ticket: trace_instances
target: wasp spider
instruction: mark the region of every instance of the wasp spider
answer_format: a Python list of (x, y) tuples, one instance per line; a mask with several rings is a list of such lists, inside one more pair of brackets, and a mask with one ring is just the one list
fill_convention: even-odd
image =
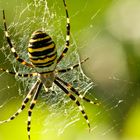
[[(50, 36), (46, 33), (44, 31), (38, 30), (33, 32), (29, 41), (28, 50), (29, 57), (30, 61), (30, 63), (27, 62), (21, 58), (20, 57), (16, 52), (8, 33), (7, 26), (5, 18), (5, 13), (3, 9), (3, 20), (5, 36), (12, 53), (17, 61), (26, 66), (29, 67), (35, 71), (36, 72), (23, 74), (16, 72), (14, 72), (0, 68), (0, 70), (20, 77), (25, 77), (29, 78), (35, 76), (37, 77), (37, 80), (23, 101), (21, 106), (10, 118), (6, 120), (0, 121), (1, 124), (4, 123), (8, 122), (16, 118), (24, 109), (29, 100), (32, 98), (28, 112), (27, 130), (28, 134), (28, 139), (30, 139), (31, 119), (32, 111), (36, 103), (39, 93), (39, 92), (43, 85), (46, 89), (47, 89), (51, 87), (54, 82), (71, 100), (75, 102), (75, 103), (79, 108), (88, 125), (88, 126), (90, 130), (90, 124), (88, 118), (88, 117), (85, 112), (77, 98), (76, 98), (74, 94), (76, 94), (79, 98), (84, 100), (92, 104), (94, 104), (98, 105), (99, 104), (88, 99), (79, 93), (71, 84), (64, 81), (58, 77), (58, 74), (61, 73), (67, 72), (79, 66), (79, 64), (75, 64), (74, 66), (64, 69), (56, 69), (56, 67), (68, 51), (70, 43), (70, 23), (69, 16), (65, 0), (63, 0), (64, 5), (66, 14), (66, 36), (65, 47), (63, 51), (60, 55), (61, 56), (57, 57), (57, 50), (54, 42)], [(86, 60), (81, 61), (82, 64), (84, 62), (88, 59), (84, 59)]]

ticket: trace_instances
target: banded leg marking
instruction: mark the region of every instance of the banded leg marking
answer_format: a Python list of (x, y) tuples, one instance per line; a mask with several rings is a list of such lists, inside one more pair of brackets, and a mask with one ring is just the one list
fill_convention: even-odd
[(70, 42), (70, 21), (68, 12), (66, 2), (67, 1), (63, 0), (64, 5), (66, 14), (66, 23), (67, 21), (66, 30), (66, 38), (65, 47), (63, 51), (57, 61), (57, 63), (59, 63), (63, 57), (64, 57), (67, 52), (69, 48)]
[(74, 69), (75, 68), (79, 67), (80, 65), (81, 63), (82, 64), (88, 60), (90, 58), (87, 58), (83, 60), (80, 62), (80, 64), (78, 63), (70, 67), (69, 68), (56, 70), (56, 72), (63, 73), (67, 72)]
[(4, 9), (3, 11), (3, 20), (4, 28), (5, 36), (6, 38), (12, 53), (14, 54), (14, 56), (18, 62), (19, 61), (22, 65), (25, 65), (29, 67), (33, 67), (33, 65), (20, 58), (16, 52), (16, 51), (13, 45), (9, 35), (8, 32), (6, 21)]
[(8, 122), (14, 119), (25, 109), (26, 105), (31, 98), (33, 93), (34, 93), (34, 91), (37, 87), (39, 83), (39, 81), (37, 81), (31, 89), (27, 95), (22, 103), (21, 107), (17, 110), (17, 112), (8, 119), (6, 120), (0, 121), (0, 124)]
[(16, 72), (10, 71), (7, 69), (0, 68), (0, 71), (3, 71), (10, 74), (21, 77), (29, 77), (27, 78), (31, 77), (39, 75), (37, 74), (39, 73), (33, 72), (35, 73), (29, 73), (23, 74)]
[(40, 80), (39, 83), (34, 94), (33, 98), (31, 102), (30, 107), (28, 111), (28, 118), (27, 127), (28, 139), (30, 140), (30, 133), (31, 125), (31, 121), (32, 111), (36, 103), (38, 95), (39, 95), (39, 92), (43, 84), (41, 82), (40, 84)]
[(88, 119), (88, 117), (86, 113), (80, 104), (80, 102), (74, 97), (76, 96), (74, 96), (64, 87), (56, 80), (53, 82), (66, 93), (69, 98), (70, 96), (71, 100), (73, 100), (75, 102), (79, 109), (86, 121), (88, 125), (89, 129), (90, 132), (90, 123)]
[(94, 102), (90, 100), (84, 96), (80, 94), (79, 93), (71, 84), (64, 81), (58, 77), (56, 77), (57, 80), (61, 82), (70, 90), (74, 93), (81, 99), (85, 100), (85, 101), (90, 103), (93, 104), (97, 105), (98, 106), (101, 104), (97, 102)]

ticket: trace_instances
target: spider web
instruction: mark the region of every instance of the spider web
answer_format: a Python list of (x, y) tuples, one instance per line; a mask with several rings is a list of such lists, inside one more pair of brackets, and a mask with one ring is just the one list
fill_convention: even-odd
[[(56, 131), (57, 136), (62, 140), (63, 136), (68, 130), (70, 131), (73, 126), (77, 127), (81, 127), (81, 121), (83, 129), (82, 128), (74, 134), (72, 131), (73, 136), (77, 136), (76, 140), (82, 140), (86, 138), (93, 140), (93, 138), (100, 139), (104, 139), (119, 140), (121, 136), (123, 127), (123, 121), (125, 121), (127, 117), (127, 111), (128, 107), (123, 106), (129, 106), (131, 96), (133, 96), (133, 89), (140, 84), (130, 79), (129, 78), (126, 68), (111, 64), (117, 64), (121, 61), (121, 66), (127, 64), (123, 61), (122, 63), (122, 57), (124, 54), (120, 46), (121, 46), (115, 39), (109, 40), (109, 33), (113, 34), (112, 28), (114, 24), (111, 19), (106, 19), (107, 25), (103, 29), (99, 29), (99, 27), (93, 27), (98, 16), (101, 16), (103, 6), (100, 6), (97, 10), (93, 12), (90, 6), (90, 1), (87, 0), (80, 4), (82, 8), (78, 8), (75, 13), (70, 11), (69, 7), (70, 16), (72, 20), (81, 16), (80, 15), (85, 13), (87, 9), (90, 16), (88, 26), (85, 28), (81, 28), (77, 33), (71, 35), (71, 45), (69, 51), (64, 59), (58, 66), (58, 68), (65, 68), (80, 62), (79, 52), (77, 52), (77, 48), (81, 50), (80, 54), (87, 54), (90, 58), (89, 62), (85, 62), (89, 64), (84, 67), (85, 72), (90, 73), (89, 77), (85, 75), (81, 67), (59, 76), (64, 80), (71, 83), (81, 94), (85, 95), (94, 101), (98, 99), (103, 104), (99, 107), (89, 105), (81, 101), (80, 103), (85, 106), (85, 110), (89, 117), (92, 129), (91, 135), (84, 131), (87, 127), (85, 121), (74, 103), (68, 98), (65, 95), (58, 87), (53, 85), (52, 91), (46, 94), (44, 90), (41, 91), (39, 98), (32, 117), (34, 118), (36, 114), (40, 109), (42, 111), (37, 119), (36, 117), (36, 124), (42, 123), (42, 130), (40, 135), (46, 135), (40, 140), (44, 140), (52, 131)], [(15, 7), (14, 15), (10, 23), (8, 21), (9, 16), (8, 11), (5, 11), (8, 26), (8, 30), (16, 50), (21, 57), (22, 58), (29, 62), (27, 51), (28, 41), (33, 31), (37, 29), (44, 29), (52, 37), (56, 44), (58, 51), (58, 55), (63, 50), (65, 42), (66, 24), (65, 10), (62, 1), (53, 1), (55, 2), (40, 0), (34, 0), (31, 2), (24, 2)], [(21, 98), (23, 99), (37, 78), (30, 78), (28, 79), (24, 78), (12, 77), (5, 73), (1, 73), (0, 77), (1, 81), (4, 81), (0, 89), (0, 109), (4, 109), (5, 107)], [(22, 73), (31, 72), (31, 70), (24, 66), (22, 66), (17, 62), (15, 60), (9, 49), (6, 41), (4, 35), (3, 36), (1, 43), (2, 60), (0, 64), (2, 67)], [(109, 55), (112, 59), (107, 59), (108, 54), (107, 51), (114, 53), (119, 59), (116, 60)], [(104, 66), (104, 62), (109, 67), (109, 69), (102, 67), (99, 71), (98, 65)], [(113, 5), (117, 6), (119, 2), (118, 3), (113, 1)], [(90, 70), (93, 65), (94, 69), (94, 73)], [(35, 121), (32, 121), (32, 128), (33, 129)], [(95, 82), (88, 77), (95, 78)], [(0, 24), (1, 30), (3, 29), (2, 23)], [(106, 51), (107, 45), (111, 46)], [(72, 28), (75, 25), (71, 21)], [(77, 44), (80, 35), (80, 43)], [(40, 131), (36, 131), (32, 133), (40, 133)], [(104, 59), (96, 60), (100, 57)], [(101, 55), (98, 54), (98, 48)], [(129, 87), (132, 87), (128, 90), (125, 90)], [(16, 108), (20, 107), (20, 102), (19, 104)], [(109, 71), (112, 67), (113, 71)], [(100, 71), (104, 69), (104, 73)], [(107, 43), (110, 41), (111, 45)], [(101, 60), (103, 63), (99, 64)], [(8, 112), (7, 118), (10, 114)], [(106, 59), (109, 63), (105, 62)], [(82, 132), (78, 135), (79, 131)], [(111, 17), (109, 14), (107, 17)], [(112, 35), (113, 38), (116, 35)], [(90, 36), (88, 40), (87, 36)], [(70, 137), (71, 140), (74, 137)], [(67, 3), (72, 4), (68, 1)], [(99, 49), (100, 47), (103, 51)], [(107, 55), (102, 55), (103, 53)], [(94, 31), (94, 33), (90, 31)]]
[[(48, 8), (47, 1), (38, 0), (34, 0), (34, 1), (23, 6), (21, 5), (15, 9), (15, 14), (14, 19), (10, 25), (8, 23), (8, 31), (10, 35), (16, 50), (21, 57), (22, 58), (29, 62), (27, 51), (28, 41), (33, 31), (37, 29), (42, 29), (49, 33), (54, 40), (57, 45), (59, 56), (62, 51), (64, 47), (65, 41), (65, 32), (66, 25), (62, 28), (62, 23), (66, 22), (65, 9), (63, 11), (63, 15), (59, 15), (55, 13), (55, 7), (57, 6), (57, 2), (54, 3), (52, 7), (53, 12)], [(64, 114), (64, 116), (68, 116), (68, 114), (71, 110), (75, 110), (78, 114), (78, 112), (74, 105), (69, 98), (67, 98), (63, 92), (54, 85), (52, 91), (46, 94), (43, 89), (38, 100), (42, 100), (38, 104), (36, 108), (39, 109), (47, 106), (50, 113), (46, 120), (46, 124), (51, 120), (56, 119), (56, 117), (60, 118), (61, 114)], [(92, 81), (84, 74), (80, 66), (78, 69), (68, 72), (59, 76), (68, 82), (72, 83), (75, 88), (82, 94), (87, 94), (94, 85)], [(10, 70), (18, 71), (20, 73), (27, 73), (32, 71), (25, 66), (21, 66), (14, 58), (12, 54), (9, 49), (6, 41), (4, 41), (1, 50), (6, 58), (2, 65), (7, 65), (10, 61)], [(71, 41), (70, 49), (67, 55), (57, 68), (66, 68), (80, 62), (79, 56), (77, 52), (77, 45), (73, 37)], [(19, 95), (24, 98), (26, 94), (29, 90), (37, 78), (26, 79), (28, 78), (22, 78), (16, 77), (16, 81), (18, 81), (18, 87)], [(69, 114), (69, 117), (63, 122), (64, 128), (78, 120), (78, 115), (75, 115), (71, 118)], [(17, 82), (13, 85), (7, 86), (0, 90), (1, 94), (8, 89), (17, 87)], [(1, 103), (1, 108), (9, 103), (13, 98), (17, 98), (16, 95), (13, 97), (8, 97), (4, 103)], [(65, 130), (61, 127), (58, 131), (58, 133), (61, 133)], [(6, 16), (7, 21), (9, 16)], [(2, 73), (1, 76), (2, 77), (4, 73)], [(5, 38), (2, 39), (5, 40)]]

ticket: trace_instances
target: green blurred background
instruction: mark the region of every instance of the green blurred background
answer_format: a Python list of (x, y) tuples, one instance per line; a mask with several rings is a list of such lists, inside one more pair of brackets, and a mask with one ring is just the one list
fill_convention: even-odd
[[(86, 140), (140, 140), (140, 92), (140, 24), (140, 1), (138, 0), (85, 0), (67, 0), (68, 7), (70, 16), (72, 36), (76, 42), (78, 51), (82, 60), (87, 57), (91, 58), (82, 66), (87, 76), (91, 78), (94, 82), (95, 86), (91, 94), (94, 93), (95, 96), (102, 104), (98, 107), (83, 103), (90, 120), (92, 129), (92, 133), (89, 133), (85, 121), (79, 112), (78, 115), (75, 119), (75, 122), (70, 123), (71, 118), (77, 114), (77, 110), (72, 111), (68, 117), (64, 115), (58, 117), (51, 119), (51, 116), (48, 117), (49, 112), (46, 106), (36, 108), (33, 113), (31, 134), (32, 140), (46, 140), (50, 139), (55, 140)], [(0, 120), (8, 118), (20, 105), (24, 97), (19, 95), (20, 91), (19, 85), (15, 79), (15, 78), (5, 73), (1, 72), (0, 77)], [(27, 109), (16, 119), (9, 123), (0, 125), (0, 140), (12, 140), (10, 139), (19, 140), (17, 139), (26, 140), (27, 138), (26, 126), (27, 114)], [(0, 8), (1, 12), (0, 17), (0, 43), (2, 47), (4, 39), (2, 17), (2, 9), (6, 9), (7, 22), (9, 26), (15, 18), (17, 12), (22, 12), (28, 4), (33, 2), (30, 0), (0, 0)], [(64, 10), (62, 0), (47, 0), (49, 9), (56, 13), (56, 17), (61, 15), (63, 17), (61, 23), (61, 19), (57, 19), (63, 31), (65, 28), (65, 23)], [(8, 68), (12, 67), (9, 61), (7, 62), (2, 50), (1, 48), (0, 57), (0, 67)], [(22, 23), (30, 14), (28, 13), (34, 9), (27, 9), (27, 13), (23, 13), (22, 18)], [(33, 29), (37, 27), (34, 24)], [(54, 21), (54, 25), (58, 23)], [(40, 1), (36, 0), (37, 4)], [(26, 35), (24, 31), (23, 36)], [(40, 98), (39, 102), (41, 102)]]

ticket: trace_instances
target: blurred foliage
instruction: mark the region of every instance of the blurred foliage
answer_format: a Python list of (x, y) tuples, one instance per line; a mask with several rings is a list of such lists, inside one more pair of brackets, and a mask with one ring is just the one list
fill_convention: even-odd
[[(32, 124), (31, 135), (33, 140), (44, 140), (48, 139), (59, 140), (68, 140), (72, 139), (77, 140), (86, 140), (84, 139), (92, 140), (94, 139), (99, 140), (103, 139), (110, 140), (139, 140), (140, 138), (140, 94), (140, 38), (140, 0), (117, 0), (119, 1), (111, 0), (67, 0), (71, 23), (72, 31), (72, 37), (76, 42), (78, 51), (82, 59), (83, 58), (90, 57), (89, 61), (82, 66), (85, 73), (93, 80), (95, 85), (94, 90), (90, 93), (94, 93), (98, 100), (102, 102), (101, 107), (92, 106), (84, 103), (85, 108), (91, 122), (93, 131), (89, 134), (81, 114), (78, 115), (79, 120), (67, 126), (63, 133), (58, 132), (66, 126), (63, 123), (67, 117), (62, 115), (58, 120), (57, 116), (56, 119), (52, 120), (48, 116), (49, 122), (45, 123), (47, 117), (50, 112), (48, 110), (46, 106), (34, 109)], [(19, 94), (19, 89), (15, 79), (7, 74), (1, 74), (0, 77), (1, 84), (0, 85), (0, 89), (7, 89), (5, 90), (0, 90), (0, 120), (7, 118), (19, 107), (23, 99)], [(27, 117), (27, 109), (15, 120), (7, 124), (0, 125), (0, 140), (19, 139), (27, 139), (26, 125), (25, 121)], [(7, 22), (9, 26), (15, 17), (19, 16), (20, 12), (33, 0), (6, 0), (0, 0), (0, 10), (5, 9), (6, 11)], [(65, 15), (62, 0), (47, 0), (50, 11), (54, 12), (61, 17)], [(9, 60), (6, 64), (5, 62), (5, 58), (1, 50), (0, 57), (0, 66), (10, 68)], [(4, 37), (3, 30), (2, 17), (0, 21), (0, 44), (2, 45)], [(65, 18), (60, 19), (62, 30), (65, 30)], [(28, 16), (32, 16), (32, 14), (28, 12), (23, 15), (21, 20), (24, 21)], [(72, 115), (77, 113), (77, 111), (73, 111), (68, 118), (71, 119)], [(37, 28), (35, 24), (33, 28)], [(6, 100), (11, 98), (13, 100)], [(35, 1), (39, 3), (39, 0)]]

